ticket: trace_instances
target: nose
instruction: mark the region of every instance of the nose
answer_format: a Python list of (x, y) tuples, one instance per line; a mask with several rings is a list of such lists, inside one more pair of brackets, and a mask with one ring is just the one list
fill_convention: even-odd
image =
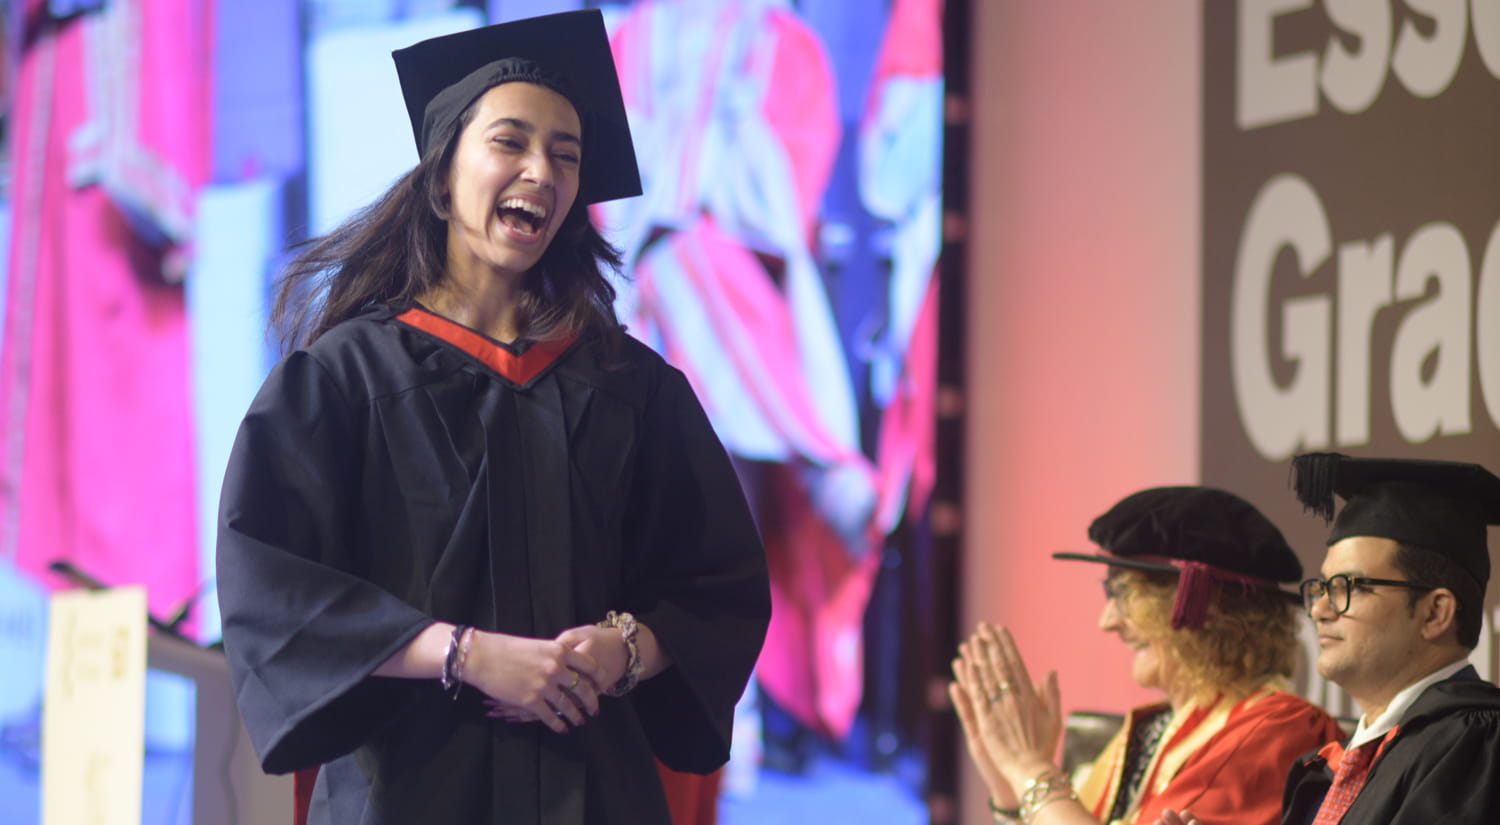
[(1325, 589), (1307, 608), (1307, 612), (1310, 618), (1317, 622), (1330, 621), (1338, 616), (1332, 609), (1329, 593)]
[(526, 161), (522, 176), (526, 181), (545, 188), (550, 188), (553, 184), (555, 172), (553, 166), (553, 161), (546, 151), (530, 151), (526, 156)]
[(1115, 598), (1107, 598), (1098, 619), (1098, 628), (1103, 631), (1110, 632), (1115, 632), (1122, 628), (1122, 618)]

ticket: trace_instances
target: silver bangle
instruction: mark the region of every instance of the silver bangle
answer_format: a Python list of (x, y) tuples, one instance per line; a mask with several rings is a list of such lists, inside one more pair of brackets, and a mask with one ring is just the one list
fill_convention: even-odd
[(464, 669), (471, 646), (474, 633), (476, 629), (471, 626), (467, 626), (460, 635), (457, 660), (453, 668), (452, 675), (454, 686), (451, 696), (456, 702), (463, 683)]
[(1058, 770), (1047, 770), (1035, 777), (1027, 783), (1020, 796), (1019, 808), (1021, 822), (1029, 825), (1041, 809), (1055, 801), (1064, 800), (1077, 800), (1077, 795), (1068, 778)]
[(462, 687), (462, 670), (467, 648), (463, 643), (467, 634), (471, 629), (470, 625), (459, 625), (453, 626), (446, 650), (439, 679), (442, 689), (456, 699)]

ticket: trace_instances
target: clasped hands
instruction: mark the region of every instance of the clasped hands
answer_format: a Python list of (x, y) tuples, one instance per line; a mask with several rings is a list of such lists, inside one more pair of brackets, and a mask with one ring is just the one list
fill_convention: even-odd
[(566, 733), (570, 728), (581, 726), (599, 713), (599, 696), (623, 676), (629, 661), (626, 646), (618, 629), (591, 625), (570, 628), (553, 639), (536, 639), (489, 632), (474, 632), (464, 673), (464, 681), (485, 694), (489, 717), (515, 723), (538, 721), (557, 733)]

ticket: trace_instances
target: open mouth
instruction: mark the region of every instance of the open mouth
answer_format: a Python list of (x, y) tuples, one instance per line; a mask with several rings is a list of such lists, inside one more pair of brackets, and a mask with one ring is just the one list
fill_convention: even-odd
[(522, 198), (507, 198), (500, 203), (499, 218), (508, 228), (521, 235), (533, 237), (540, 235), (548, 216), (548, 211), (544, 206)]

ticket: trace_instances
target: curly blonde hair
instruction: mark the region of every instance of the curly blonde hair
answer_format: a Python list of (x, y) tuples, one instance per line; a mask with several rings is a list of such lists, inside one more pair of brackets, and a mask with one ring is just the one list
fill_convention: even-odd
[(1132, 621), (1141, 638), (1159, 647), (1176, 662), (1173, 688), (1195, 697), (1218, 693), (1233, 696), (1244, 696), (1270, 676), (1291, 677), (1297, 652), (1296, 607), (1277, 594), (1259, 590), (1245, 590), (1233, 584), (1221, 584), (1209, 607), (1204, 626), (1196, 629), (1171, 629), (1170, 616), (1177, 587), (1177, 577), (1112, 566), (1110, 577), (1111, 590), (1118, 595), (1122, 612)]

